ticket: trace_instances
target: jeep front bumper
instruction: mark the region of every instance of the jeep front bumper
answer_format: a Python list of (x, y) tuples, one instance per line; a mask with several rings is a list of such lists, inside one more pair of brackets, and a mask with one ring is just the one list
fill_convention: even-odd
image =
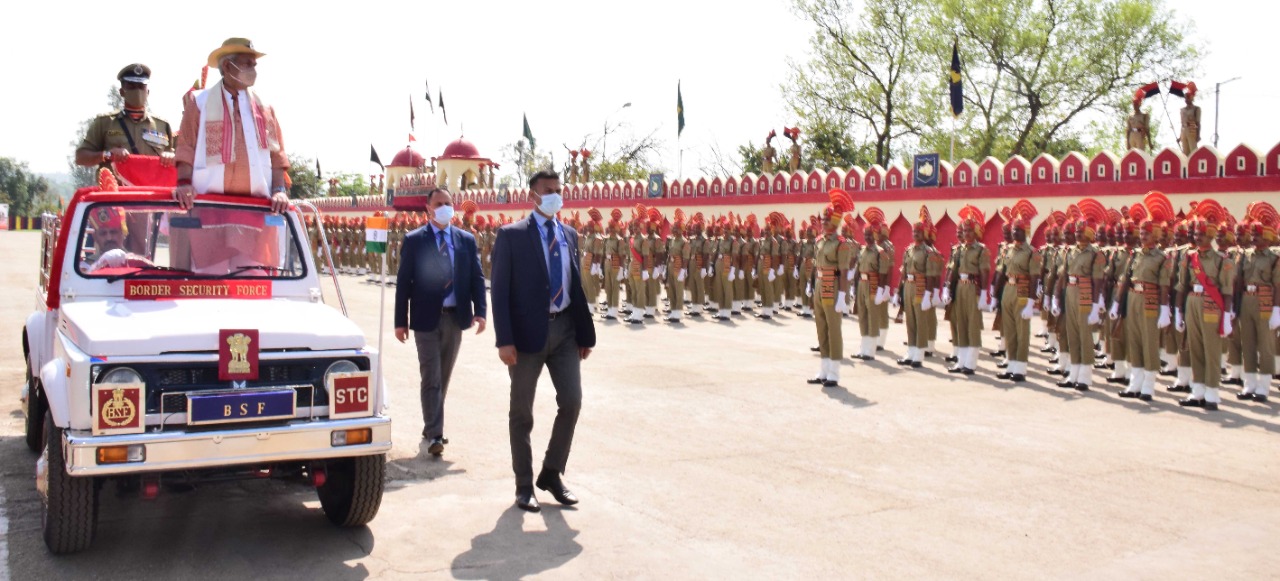
[[(68, 473), (74, 476), (102, 476), (195, 469), (372, 455), (384, 453), (392, 449), (390, 417), (375, 417), (334, 420), (297, 420), (285, 425), (277, 426), (190, 432), (168, 429), (162, 432), (106, 436), (93, 436), (87, 431), (68, 431), (63, 441)], [(144, 461), (99, 465), (96, 452), (100, 447), (145, 445)], [(372, 431), (370, 442), (366, 444), (334, 446), (331, 439), (334, 431), (368, 428)]]

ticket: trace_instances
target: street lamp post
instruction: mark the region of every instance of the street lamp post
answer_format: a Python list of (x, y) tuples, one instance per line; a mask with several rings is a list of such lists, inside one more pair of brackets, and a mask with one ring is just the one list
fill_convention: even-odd
[(1236, 80), (1242, 78), (1238, 76), (1215, 84), (1215, 107), (1214, 128), (1213, 145), (1215, 149), (1218, 147), (1219, 134), (1218, 133), (1219, 106), (1220, 98), (1220, 90), (1221, 86)]
[(613, 112), (608, 116), (606, 118), (603, 128), (603, 138), (601, 155), (600, 157), (602, 161), (606, 160), (607, 144), (608, 123), (612, 116), (625, 109), (631, 107), (632, 103), (631, 102), (627, 102)]

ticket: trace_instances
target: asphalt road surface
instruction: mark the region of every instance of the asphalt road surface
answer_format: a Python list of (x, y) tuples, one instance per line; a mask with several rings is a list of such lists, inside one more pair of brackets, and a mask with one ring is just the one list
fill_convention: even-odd
[[(741, 317), (728, 324), (693, 320), (683, 325), (599, 325), (600, 346), (584, 366), (584, 405), (565, 481), (583, 501), (575, 509), (562, 509), (544, 492), (542, 514), (516, 510), (507, 436), (508, 378), (494, 347), (492, 330), (465, 338), (447, 405), (446, 432), (451, 442), (441, 460), (425, 453), (413, 345), (394, 342), (388, 317), (384, 361), (392, 395), (395, 441), (381, 513), (367, 528), (343, 530), (328, 525), (310, 488), (268, 480), (209, 485), (145, 501), (104, 488), (95, 544), (83, 554), (53, 558), (43, 547), (33, 456), (22, 443), (20, 330), (34, 300), (39, 236), (31, 231), (0, 235), (3, 334), (0, 360), (0, 436), (0, 572), (14, 579), (289, 579), (746, 578), (1274, 579), (1280, 569), (1280, 404), (1238, 403), (1228, 392), (1218, 413), (1181, 409), (1163, 389), (1152, 404), (1119, 399), (1103, 385), (1083, 394), (1054, 387), (1038, 353), (1032, 357), (1031, 381), (1016, 388), (993, 379), (995, 362), (983, 355), (978, 376), (963, 379), (946, 374), (940, 358), (913, 372), (893, 365), (906, 332), (895, 325), (884, 357), (871, 364), (845, 362), (841, 388), (825, 390), (803, 382), (818, 369), (813, 323), (788, 314), (769, 322)], [(352, 315), (376, 344), (379, 288), (346, 276), (342, 286)], [(545, 445), (554, 411), (554, 391), (544, 374), (536, 409), (535, 453)], [(845, 319), (846, 352), (856, 350), (856, 321)]]

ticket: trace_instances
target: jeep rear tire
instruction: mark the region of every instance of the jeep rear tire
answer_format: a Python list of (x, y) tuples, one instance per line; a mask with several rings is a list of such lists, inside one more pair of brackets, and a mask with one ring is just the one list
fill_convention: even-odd
[(347, 527), (363, 526), (375, 517), (379, 509), (384, 489), (385, 477), (385, 454), (332, 460), (326, 463), (326, 483), (316, 489), (321, 505), (328, 519), (338, 526)]
[(46, 411), (43, 421), (45, 432), (42, 456), (47, 474), (47, 493), (42, 500), (42, 519), (44, 540), (49, 550), (55, 554), (74, 553), (85, 549), (92, 543), (97, 515), (97, 495), (94, 479), (89, 477), (73, 477), (66, 472), (66, 465), (62, 446), (63, 430), (55, 425), (50, 413)]

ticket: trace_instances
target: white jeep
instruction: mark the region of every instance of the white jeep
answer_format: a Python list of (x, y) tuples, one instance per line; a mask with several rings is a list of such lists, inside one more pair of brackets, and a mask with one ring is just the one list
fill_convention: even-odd
[(297, 207), (275, 215), (266, 200), (235, 196), (200, 196), (190, 211), (181, 210), (166, 189), (129, 188), (108, 192), (90, 188), (77, 192), (62, 218), (46, 216), (36, 308), (22, 332), (28, 371), (22, 397), (28, 447), (40, 453), (35, 478), (43, 503), (43, 537), (52, 553), (67, 553), (87, 548), (95, 531), (98, 493), (107, 479), (153, 499), (163, 486), (233, 478), (298, 478), (315, 487), (327, 518), (340, 526), (360, 526), (376, 516), (384, 490), (385, 454), (391, 447), (391, 420), (385, 413), (386, 391), (377, 369), (378, 359), (359, 328), (343, 312), (324, 304), (317, 264)]

